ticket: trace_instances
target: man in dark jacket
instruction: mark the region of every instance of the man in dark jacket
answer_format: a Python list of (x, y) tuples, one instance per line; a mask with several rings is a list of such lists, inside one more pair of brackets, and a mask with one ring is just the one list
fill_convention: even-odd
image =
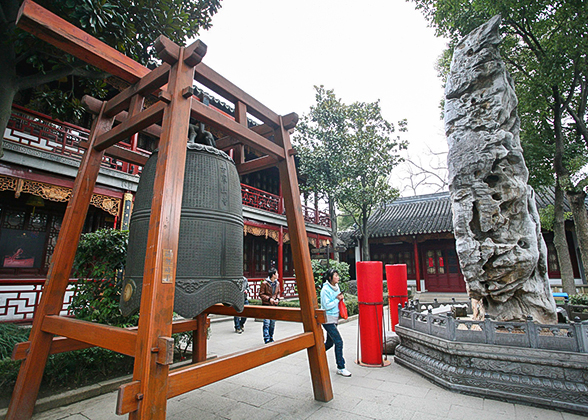
[[(278, 274), (276, 268), (271, 268), (268, 272), (268, 277), (261, 283), (259, 295), (262, 301), (262, 305), (278, 306), (280, 297), (280, 287), (278, 281)], [(273, 338), (275, 327), (275, 320), (264, 319), (263, 324), (263, 335), (264, 343), (266, 344), (274, 341)]]

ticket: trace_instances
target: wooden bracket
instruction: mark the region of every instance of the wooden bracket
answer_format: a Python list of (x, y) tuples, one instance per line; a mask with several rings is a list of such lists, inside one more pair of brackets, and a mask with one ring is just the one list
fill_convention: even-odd
[(158, 93), (158, 99), (163, 102), (167, 104), (171, 103), (172, 98), (171, 94), (167, 91), (163, 90)]
[[(175, 64), (179, 59), (180, 51), (180, 47), (165, 36), (160, 35), (155, 42), (154, 46), (160, 58), (165, 62), (171, 65)], [(207, 46), (199, 40), (197, 40), (189, 46), (185, 48), (184, 62), (189, 66), (195, 66), (201, 62), (207, 50)]]
[(190, 45), (186, 47), (184, 57), (185, 57), (184, 62), (189, 66), (195, 66), (201, 62), (207, 51), (207, 46), (201, 40), (197, 40)]
[(182, 97), (186, 99), (187, 99), (194, 95), (194, 89), (192, 86), (188, 86), (182, 90)]
[(158, 337), (158, 346), (151, 351), (157, 353), (157, 363), (163, 365), (170, 365), (173, 363), (174, 347), (174, 339), (169, 337)]

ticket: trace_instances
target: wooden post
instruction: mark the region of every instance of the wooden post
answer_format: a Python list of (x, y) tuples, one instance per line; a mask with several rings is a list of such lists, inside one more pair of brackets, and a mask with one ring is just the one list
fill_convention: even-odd
[[(64, 296), (69, 280), (77, 248), (96, 181), (104, 152), (99, 152), (90, 147), (84, 154), (74, 185), (71, 198), (68, 204), (43, 291), (40, 304), (37, 310), (29, 340), (31, 344), (29, 352), (20, 369), (6, 417), (6, 420), (29, 419), (32, 415), (53, 337), (53, 335), (42, 331), (42, 325), (46, 315), (58, 315), (61, 310)], [(90, 135), (89, 142), (91, 146), (95, 143), (98, 136), (108, 131), (112, 127), (113, 119), (102, 116), (104, 107), (94, 122)]]
[(201, 362), (206, 360), (207, 354), (207, 339), (209, 323), (207, 313), (203, 313), (196, 316), (197, 324), (197, 329), (193, 332), (192, 353), (192, 359), (193, 363)]
[(284, 126), (280, 117), (280, 127), (274, 131), (276, 140), (283, 145), (286, 155), (285, 159), (279, 162), (280, 180), (284, 196), (284, 201), (291, 243), (293, 260), (296, 273), (296, 280), (298, 288), (304, 331), (313, 333), (315, 345), (307, 349), (315, 399), (322, 401), (330, 401), (333, 396), (323, 338), (322, 328), (315, 318), (315, 312), (318, 308), (313, 274), (311, 264), (310, 255), (299, 190), (293, 150), (288, 133)]
[[(158, 363), (158, 352), (162, 351), (158, 343), (159, 338), (171, 338), (176, 267), (186, 154), (186, 150), (192, 95), (184, 95), (187, 88), (191, 89), (194, 77), (194, 68), (184, 62), (184, 48), (180, 48), (178, 60), (171, 68), (168, 87), (171, 100), (164, 112), (154, 186), (145, 263), (135, 363), (133, 379), (140, 382), (139, 409), (130, 414), (129, 419), (165, 419), (166, 411), (169, 365)], [(161, 56), (170, 53), (167, 46), (158, 50)]]

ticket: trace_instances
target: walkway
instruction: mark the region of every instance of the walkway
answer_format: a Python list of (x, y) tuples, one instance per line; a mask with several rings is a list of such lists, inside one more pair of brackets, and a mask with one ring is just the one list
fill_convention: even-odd
[[(344, 339), (347, 367), (354, 375), (348, 379), (335, 374), (334, 354), (332, 349), (327, 353), (335, 399), (326, 403), (314, 401), (306, 351), (298, 353), (169, 400), (167, 418), (171, 420), (208, 419), (254, 420), (271, 419), (344, 419), (348, 420), (371, 419), (432, 420), (446, 419), (507, 420), (579, 420), (585, 417), (571, 414), (453, 393), (437, 386), (415, 373), (394, 363), (384, 368), (361, 368), (353, 362), (356, 355), (357, 319), (339, 326)], [(212, 322), (208, 351), (219, 356), (262, 345), (262, 323), (251, 319), (246, 323), (243, 335), (234, 333), (232, 322)], [(117, 393), (113, 392), (70, 405), (37, 414), (33, 418), (37, 420), (110, 420), (125, 418), (114, 415)], [(275, 338), (280, 340), (303, 330), (300, 324), (277, 321)]]

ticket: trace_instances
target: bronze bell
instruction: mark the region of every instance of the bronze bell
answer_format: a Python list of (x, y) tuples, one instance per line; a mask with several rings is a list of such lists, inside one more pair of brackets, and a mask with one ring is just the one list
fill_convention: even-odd
[[(227, 154), (213, 147), (189, 141), (187, 150), (181, 214), (175, 289), (174, 311), (185, 318), (192, 318), (217, 302), (232, 306), (239, 312), (243, 311), (245, 282), (243, 278), (243, 230), (242, 201), (240, 181), (234, 162)], [(137, 190), (133, 212), (130, 223), (129, 242), (121, 302), (121, 311), (125, 316), (139, 310), (155, 173), (158, 154), (156, 150), (148, 160), (143, 170)]]

